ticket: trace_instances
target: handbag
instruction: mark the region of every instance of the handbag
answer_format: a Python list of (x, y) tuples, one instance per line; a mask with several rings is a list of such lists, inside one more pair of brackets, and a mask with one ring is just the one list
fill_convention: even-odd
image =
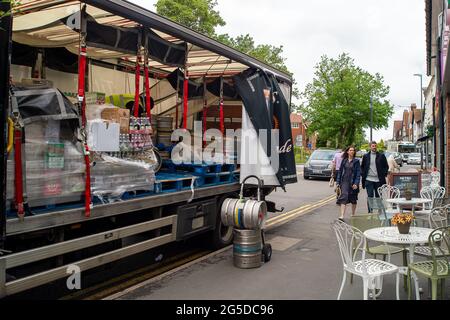
[(339, 185), (337, 187), (336, 185), (335, 191), (336, 195), (336, 199), (338, 199), (340, 197), (341, 193), (341, 189)]
[(329, 181), (329, 187), (334, 187), (335, 183), (334, 177), (332, 176)]

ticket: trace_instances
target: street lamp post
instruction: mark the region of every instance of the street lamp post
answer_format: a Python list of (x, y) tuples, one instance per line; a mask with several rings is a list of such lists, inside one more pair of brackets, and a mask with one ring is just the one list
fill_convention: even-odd
[(370, 112), (371, 110), (370, 117), (370, 143), (372, 143), (373, 139), (373, 99), (374, 98), (370, 97)]
[[(422, 121), (424, 117), (423, 116), (423, 111), (424, 113), (423, 106), (423, 75), (421, 74), (415, 74), (413, 75), (420, 78), (420, 98), (421, 102), (420, 106), (421, 114), (422, 119), (421, 120), (421, 133), (420, 138), (423, 137), (423, 129), (424, 125), (423, 121)], [(423, 169), (423, 146), (422, 144), (421, 151), (421, 169)], [(427, 154), (426, 157), (428, 158)]]

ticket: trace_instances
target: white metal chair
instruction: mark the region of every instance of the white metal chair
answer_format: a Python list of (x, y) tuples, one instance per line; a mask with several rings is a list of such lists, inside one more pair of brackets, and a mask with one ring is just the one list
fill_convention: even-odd
[(424, 204), (420, 210), (415, 210), (415, 218), (422, 221), (424, 226), (429, 219), (429, 215), (431, 214), (433, 208), (440, 207), (444, 198), (446, 191), (445, 187), (437, 186), (430, 186), (422, 188), (420, 192), (422, 198), (431, 200), (431, 202)]
[(440, 172), (438, 171), (434, 171), (432, 172), (431, 173), (431, 181), (430, 186), (434, 187), (438, 187), (440, 184)]
[[(385, 275), (392, 274), (396, 274), (396, 298), (399, 299), (399, 268), (391, 263), (376, 259), (365, 259), (366, 238), (360, 230), (349, 225), (339, 220), (337, 220), (331, 224), (336, 235), (343, 264), (343, 277), (342, 282), (337, 299), (340, 300), (341, 295), (346, 281), (347, 272), (362, 277), (363, 281), (363, 299), (367, 301), (370, 289), (372, 292), (372, 298), (376, 300), (376, 285), (382, 283), (381, 277)], [(362, 257), (359, 261), (356, 258), (361, 249), (362, 251)]]
[[(448, 205), (446, 206), (433, 208), (428, 216), (428, 222), (430, 228), (435, 229), (446, 227), (449, 225), (449, 214), (450, 206)], [(417, 247), (416, 245), (414, 253), (417, 255), (429, 258), (432, 257), (431, 248), (427, 245), (422, 245)]]
[(385, 210), (386, 215), (386, 219), (390, 220), (393, 216), (394, 214), (399, 212), (399, 210), (396, 205), (393, 204), (386, 201), (388, 199), (400, 198), (400, 192), (399, 188), (385, 184), (378, 188), (378, 193), (382, 199)]

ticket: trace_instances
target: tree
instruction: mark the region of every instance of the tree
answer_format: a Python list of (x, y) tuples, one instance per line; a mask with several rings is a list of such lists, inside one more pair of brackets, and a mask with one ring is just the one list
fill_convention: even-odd
[[(215, 28), (218, 26), (224, 26), (226, 23), (215, 9), (218, 0), (195, 0), (191, 1), (183, 0), (160, 0), (156, 3), (157, 13), (179, 23), (211, 37), (222, 43), (259, 60), (281, 71), (289, 74), (293, 79), (293, 90), (292, 95), (299, 99), (299, 91), (295, 80), (286, 65), (286, 58), (284, 58), (283, 46), (275, 46), (267, 44), (256, 44), (253, 38), (249, 34), (241, 35), (234, 38), (227, 34), (216, 34)], [(291, 109), (298, 109), (295, 105)]]
[(321, 141), (327, 141), (328, 145), (340, 148), (363, 141), (363, 129), (370, 127), (370, 97), (373, 97), (373, 123), (374, 129), (380, 129), (388, 126), (388, 121), (393, 113), (393, 107), (386, 98), (389, 93), (389, 87), (384, 84), (383, 77), (378, 73), (373, 75), (357, 66), (349, 55), (344, 53), (339, 55), (337, 59), (330, 58), (325, 55), (321, 57), (321, 61), (315, 66), (315, 75), (312, 82), (307, 85), (302, 95), (306, 101), (302, 104), (301, 109), (306, 120), (310, 124), (308, 132), (317, 132)]
[(209, 36), (215, 36), (215, 28), (218, 26), (223, 26), (226, 24), (220, 15), (220, 13), (214, 9), (217, 4), (217, 0), (159, 0), (155, 5), (157, 13), (181, 24), (192, 29)]
[[(293, 90), (292, 95), (297, 98), (299, 98), (300, 94), (298, 89), (296, 80), (294, 79), (293, 74), (288, 69), (286, 65), (286, 58), (283, 57), (283, 46), (276, 47), (276, 46), (265, 44), (256, 45), (254, 39), (248, 34), (239, 36), (234, 39), (227, 34), (215, 35), (215, 39), (239, 51), (255, 58), (277, 69), (290, 75), (293, 81)], [(298, 106), (291, 106), (292, 109), (298, 109)]]

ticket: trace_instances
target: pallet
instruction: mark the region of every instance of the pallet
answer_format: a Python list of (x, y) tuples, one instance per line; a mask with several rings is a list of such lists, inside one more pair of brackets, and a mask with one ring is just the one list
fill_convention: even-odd
[(195, 186), (198, 187), (206, 187), (218, 185), (231, 183), (235, 181), (234, 178), (235, 177), (234, 173), (222, 172), (224, 173), (215, 173), (207, 174), (202, 176), (198, 176), (196, 180), (195, 181)]
[(195, 175), (201, 176), (212, 173), (232, 172), (236, 170), (236, 165), (234, 164), (179, 164), (175, 164), (170, 160), (163, 160), (163, 168), (167, 169), (170, 172), (174, 173), (180, 170), (183, 171), (189, 172)]
[(156, 179), (154, 191), (156, 194), (165, 193), (176, 192), (190, 189), (192, 184), (192, 180), (196, 177), (188, 174), (165, 172), (157, 172)]

